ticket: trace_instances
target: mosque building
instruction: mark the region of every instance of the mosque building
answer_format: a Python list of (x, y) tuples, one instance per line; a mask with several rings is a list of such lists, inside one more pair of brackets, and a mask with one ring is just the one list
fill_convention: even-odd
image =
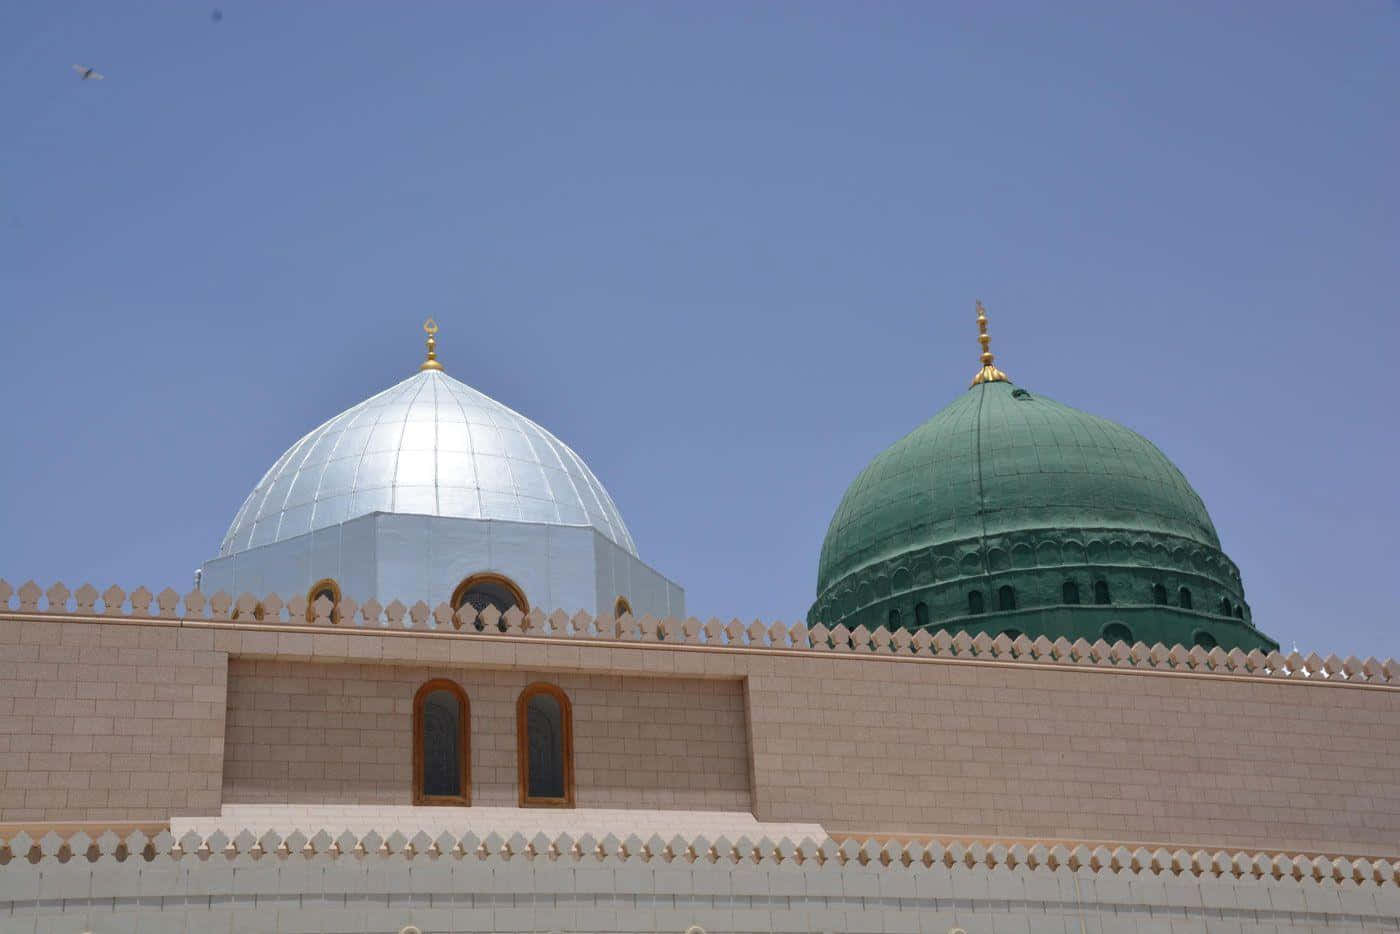
[(0, 584), (0, 932), (79, 931), (713, 931), (1400, 931), (1400, 665), (1390, 660), (1287, 655), (1259, 628), (1202, 499), (1156, 445), (1131, 430), (1016, 385), (995, 365), (981, 303), (977, 307), (981, 360), (970, 389), (873, 459), (841, 497), (819, 552), (816, 599), (802, 623), (687, 618), (683, 588), (644, 562), (611, 495), (574, 450), (537, 423), (447, 374), (429, 320), (426, 358), (414, 374), (314, 428), (279, 457), (249, 494), (190, 591)]
[(876, 457), (853, 481), (838, 507), (821, 550), (817, 599), (808, 617), (830, 623), (931, 627), (957, 632), (1057, 637), (1270, 650), (1279, 645), (1253, 627), (1238, 568), (1221, 550), (1219, 538), (1202, 501), (1179, 470), (1151, 442), (1128, 429), (1014, 385), (993, 362), (984, 310), (978, 303), (982, 363), (968, 391)]
[(553, 434), (506, 406), (447, 375), (436, 356), (436, 323), (429, 320), (428, 356), (414, 375), (341, 413), (307, 434), (279, 457), (244, 502), (215, 556), (199, 570), (200, 587), (206, 592), (306, 593), (309, 601), (322, 592), (337, 603), (341, 592), (362, 599), (416, 595), (448, 599), (454, 611), (468, 601), (479, 611), (490, 603), (503, 613), (512, 606), (584, 609), (590, 612), (684, 617), (684, 590), (642, 562), (613, 499), (582, 459)]

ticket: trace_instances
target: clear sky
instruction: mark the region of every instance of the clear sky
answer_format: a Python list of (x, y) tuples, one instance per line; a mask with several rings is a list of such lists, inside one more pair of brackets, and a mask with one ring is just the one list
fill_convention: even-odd
[[(316, 424), (412, 372), (422, 354), (421, 320), (434, 314), (447, 371), (545, 425), (580, 452), (614, 495), (646, 561), (684, 586), (693, 615), (797, 620), (811, 605), (820, 540), (845, 487), (871, 457), (964, 391), (977, 366), (973, 299), (987, 302), (998, 361), (1021, 386), (1129, 425), (1157, 442), (1200, 491), (1243, 578), (1257, 624), (1289, 648), (1400, 657), (1400, 508), (1396, 491), (1400, 256), (1400, 3), (1119, 3), (221, 3), (101, 3), (30, 2), (0, 4), (0, 372), (4, 414), (0, 483), (0, 577), (188, 589), (194, 567), (213, 555), (239, 504), (279, 453)], [(80, 82), (71, 64), (94, 65), (107, 80)]]

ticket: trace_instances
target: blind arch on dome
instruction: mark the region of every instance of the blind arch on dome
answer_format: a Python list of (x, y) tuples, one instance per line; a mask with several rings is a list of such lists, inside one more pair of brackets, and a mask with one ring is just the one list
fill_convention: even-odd
[(1133, 635), (1131, 629), (1125, 624), (1119, 621), (1111, 621), (1103, 626), (1101, 633), (1103, 640), (1110, 644), (1121, 642), (1129, 645), (1133, 644)]
[(1102, 579), (1095, 581), (1093, 585), (1095, 605), (1108, 605), (1112, 603), (1108, 582)]

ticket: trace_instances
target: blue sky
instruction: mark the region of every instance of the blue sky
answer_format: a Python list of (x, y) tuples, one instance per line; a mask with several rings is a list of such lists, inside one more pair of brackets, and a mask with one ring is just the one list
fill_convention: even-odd
[[(615, 497), (647, 562), (683, 584), (694, 615), (796, 620), (811, 604), (820, 539), (846, 485), (872, 456), (961, 393), (977, 366), (973, 299), (987, 302), (998, 361), (1020, 385), (1129, 425), (1157, 442), (1200, 491), (1244, 580), (1257, 624), (1285, 644), (1341, 654), (1399, 655), (1395, 466), (1400, 127), (1395, 118), (1400, 7), (1393, 3), (1089, 4), (475, 4), (227, 3), (216, 23), (209, 3), (9, 3), (0, 8), (0, 360), (6, 457), (0, 458), (0, 577), (188, 588), (194, 567), (213, 554), (243, 498), (280, 452), (321, 421), (411, 372), (421, 356), (421, 320), (436, 315), (447, 371), (542, 423), (581, 452)], [(93, 64), (107, 80), (79, 82), (71, 64)]]

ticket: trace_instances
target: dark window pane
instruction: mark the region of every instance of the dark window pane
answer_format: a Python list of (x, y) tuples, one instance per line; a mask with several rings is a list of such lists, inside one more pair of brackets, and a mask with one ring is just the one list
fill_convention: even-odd
[(527, 705), (528, 778), (527, 793), (532, 798), (565, 798), (564, 739), (562, 713), (558, 699), (546, 692), (530, 696)]
[(1094, 582), (1094, 589), (1095, 603), (1099, 605), (1106, 605), (1111, 603), (1108, 584), (1102, 580)]
[(508, 588), (494, 581), (483, 581), (475, 584), (459, 597), (457, 606), (453, 609), (459, 609), (464, 605), (469, 604), (479, 613), (489, 606), (493, 606), (503, 614), (518, 602), (515, 597)]
[(428, 796), (457, 796), (462, 794), (461, 785), (459, 741), (460, 733), (460, 712), (458, 700), (452, 692), (444, 690), (432, 691), (424, 700), (422, 720), (423, 778), (423, 795)]
[(1131, 630), (1123, 623), (1115, 621), (1106, 625), (1102, 631), (1103, 640), (1110, 644), (1121, 642), (1128, 644), (1133, 644), (1133, 638)]
[(1014, 588), (1008, 585), (1000, 587), (998, 591), (998, 610), (1005, 611), (1015, 610), (1017, 605)]
[(1076, 605), (1080, 603), (1080, 596), (1078, 587), (1076, 582), (1072, 581), (1065, 581), (1062, 587), (1062, 600), (1063, 604)]
[(980, 614), (984, 612), (984, 599), (981, 591), (972, 591), (968, 593), (968, 605), (969, 613), (975, 615)]
[(1193, 600), (1191, 591), (1185, 587), (1179, 588), (1179, 603), (1182, 608), (1189, 609), (1193, 609)]
[(918, 602), (915, 607), (915, 618), (917, 626), (926, 626), (929, 621), (929, 614), (927, 606), (924, 602)]

